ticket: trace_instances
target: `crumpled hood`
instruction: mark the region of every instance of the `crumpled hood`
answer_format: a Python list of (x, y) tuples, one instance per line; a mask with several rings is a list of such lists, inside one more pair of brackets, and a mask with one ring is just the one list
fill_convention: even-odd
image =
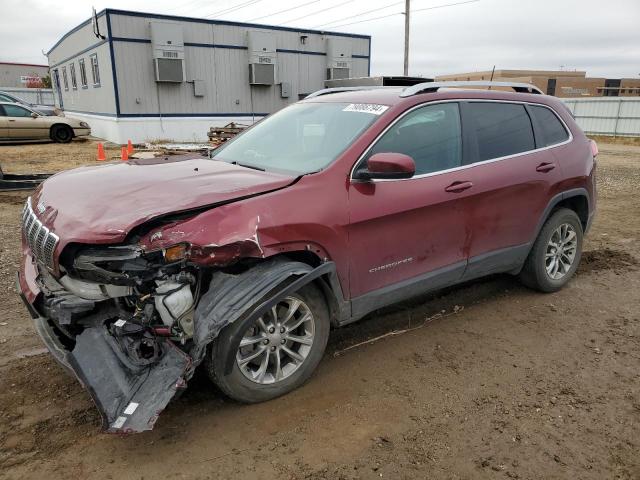
[(45, 181), (36, 191), (32, 200), (33, 208), (44, 224), (60, 237), (59, 249), (70, 242), (103, 243), (114, 243), (122, 241), (132, 228), (160, 215), (228, 201), (238, 198), (263, 193), (287, 186), (296, 178), (280, 174), (268, 173), (209, 159), (194, 154), (125, 162), (78, 168), (57, 174)]

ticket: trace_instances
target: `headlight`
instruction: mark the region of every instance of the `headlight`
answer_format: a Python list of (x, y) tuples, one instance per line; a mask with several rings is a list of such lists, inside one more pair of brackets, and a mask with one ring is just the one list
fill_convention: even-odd
[(164, 254), (164, 258), (167, 263), (172, 263), (183, 259), (187, 256), (188, 252), (188, 243), (181, 243), (169, 247), (163, 250)]
[(80, 121), (82, 122), (79, 122), (80, 127), (85, 128), (90, 128), (88, 124), (86, 122)]

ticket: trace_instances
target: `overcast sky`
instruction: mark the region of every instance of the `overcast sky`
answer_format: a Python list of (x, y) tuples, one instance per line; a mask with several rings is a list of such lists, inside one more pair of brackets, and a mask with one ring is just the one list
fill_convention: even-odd
[[(466, 71), (508, 68), (587, 70), (589, 76), (622, 77), (640, 78), (640, 0), (479, 0), (472, 3), (421, 11), (417, 10), (464, 1), (460, 0), (412, 0), (410, 75), (430, 76)], [(97, 0), (93, 1), (71, 0), (0, 0), (0, 61), (47, 63), (44, 54), (66, 32), (90, 16), (92, 4), (99, 11), (106, 7), (166, 14), (248, 21), (264, 16), (258, 23), (351, 32), (372, 35), (372, 74), (401, 74), (403, 61), (403, 0), (153, 0)], [(361, 21), (382, 16), (374, 21)]]

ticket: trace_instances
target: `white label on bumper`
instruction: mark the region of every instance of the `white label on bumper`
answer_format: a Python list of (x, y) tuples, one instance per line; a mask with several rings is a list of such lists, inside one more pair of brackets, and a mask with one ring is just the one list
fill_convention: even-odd
[(135, 411), (137, 408), (139, 404), (134, 402), (131, 402), (126, 408), (123, 413), (127, 415), (132, 415)]
[(122, 428), (128, 417), (120, 416), (112, 423), (111, 428), (118, 429)]
[(125, 325), (127, 321), (120, 319), (113, 324), (117, 327), (121, 327)]

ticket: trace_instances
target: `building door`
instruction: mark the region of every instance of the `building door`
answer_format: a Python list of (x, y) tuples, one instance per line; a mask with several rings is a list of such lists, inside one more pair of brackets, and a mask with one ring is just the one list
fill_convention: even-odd
[(64, 107), (63, 103), (61, 86), (60, 84), (59, 71), (60, 70), (56, 69), (52, 72), (54, 72), (54, 85), (56, 92), (60, 108), (63, 109)]

